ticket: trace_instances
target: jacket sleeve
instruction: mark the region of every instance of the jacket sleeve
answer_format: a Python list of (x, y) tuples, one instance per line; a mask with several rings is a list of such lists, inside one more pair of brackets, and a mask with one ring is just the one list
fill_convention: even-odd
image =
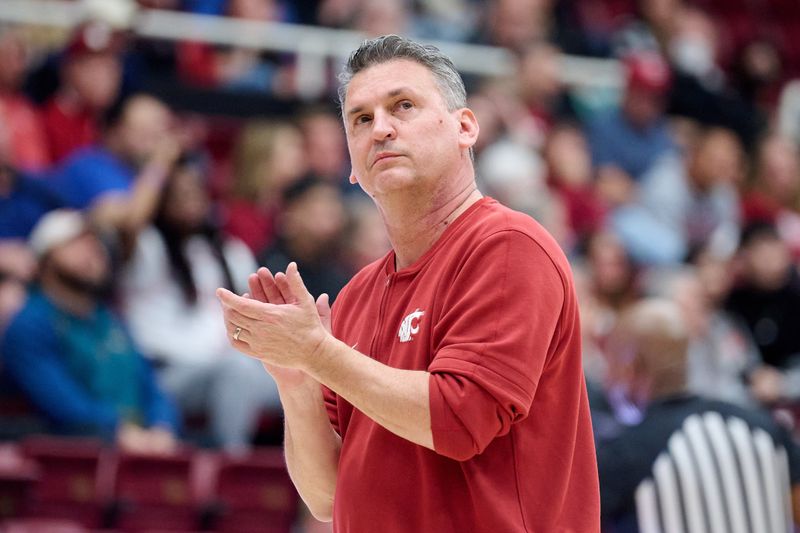
[(140, 375), (144, 405), (145, 421), (147, 426), (159, 426), (167, 428), (177, 433), (180, 428), (178, 413), (173, 401), (159, 386), (154, 373), (151, 363), (140, 354), (139, 358), (142, 369)]
[(9, 326), (2, 340), (2, 353), (5, 370), (11, 379), (28, 397), (33, 404), (48, 418), (59, 425), (97, 428), (103, 435), (110, 436), (114, 434), (119, 418), (115, 408), (97, 401), (90, 397), (72, 377), (62, 361), (55, 333), (46, 321), (36, 319), (30, 314), (22, 312)]
[(462, 461), (482, 452), (495, 437), (507, 434), (514, 423), (527, 417), (547, 358), (554, 352), (565, 298), (565, 285), (560, 273), (550, 257), (532, 238), (520, 232), (510, 230), (496, 233), (482, 243), (465, 261), (443, 303), (443, 311), (434, 331), (434, 357), (428, 369), (431, 375), (429, 380), (431, 423), (435, 450), (442, 455)]

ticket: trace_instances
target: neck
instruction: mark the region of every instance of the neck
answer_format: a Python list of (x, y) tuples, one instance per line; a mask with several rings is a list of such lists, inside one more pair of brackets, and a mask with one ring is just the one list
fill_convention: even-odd
[(684, 382), (676, 382), (669, 380), (662, 382), (655, 382), (653, 383), (649, 392), (650, 402), (651, 403), (662, 399), (669, 398), (687, 393), (688, 389)]
[(81, 317), (88, 317), (97, 308), (97, 301), (94, 296), (78, 290), (72, 289), (56, 281), (47, 282), (43, 279), (42, 289), (45, 295), (55, 303), (57, 307), (73, 315)]
[(415, 197), (391, 202), (381, 202), (379, 205), (387, 231), (388, 236), (396, 255), (396, 269), (399, 270), (412, 264), (431, 248), (449, 225), (473, 204), (483, 197), (473, 180), (454, 193), (439, 198), (435, 196), (426, 198)]

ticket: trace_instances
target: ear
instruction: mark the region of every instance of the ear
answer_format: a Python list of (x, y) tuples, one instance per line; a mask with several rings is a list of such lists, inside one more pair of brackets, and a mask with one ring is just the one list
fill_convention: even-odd
[(470, 148), (476, 143), (479, 133), (480, 128), (476, 117), (470, 108), (462, 108), (456, 111), (459, 124), (459, 145), (463, 148)]
[(349, 177), (349, 182), (354, 185), (358, 183), (358, 179), (355, 175), (354, 173), (351, 173)]

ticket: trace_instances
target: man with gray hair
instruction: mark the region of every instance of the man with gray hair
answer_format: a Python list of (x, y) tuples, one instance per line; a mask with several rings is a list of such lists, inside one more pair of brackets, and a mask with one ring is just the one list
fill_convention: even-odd
[(471, 150), (480, 131), (474, 114), (465, 105), (465, 87), (452, 62), (435, 48), (390, 35), (364, 42), (351, 56), (342, 79), (341, 104), (352, 167), (350, 181), (365, 190), (379, 207), (393, 250), (358, 273), (340, 293), (331, 314), (326, 294), (313, 301), (293, 263), (274, 276), (264, 268), (250, 277), (250, 298), (219, 289), (231, 342), (239, 350), (261, 360), (278, 385), (286, 416), (285, 451), (291, 477), (315, 517), (333, 521), (338, 532), (599, 531), (598, 481), (585, 384), (582, 373), (578, 311), (569, 264), (554, 239), (534, 220), (481, 195), (476, 186)]

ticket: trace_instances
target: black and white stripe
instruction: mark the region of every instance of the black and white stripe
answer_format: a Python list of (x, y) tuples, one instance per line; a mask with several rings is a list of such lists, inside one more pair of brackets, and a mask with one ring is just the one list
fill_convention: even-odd
[(639, 528), (642, 533), (788, 533), (792, 527), (790, 502), (789, 465), (786, 449), (762, 429), (750, 427), (743, 419), (734, 416), (724, 417), (719, 412), (709, 411), (702, 414), (692, 414), (684, 420), (682, 426), (671, 435), (666, 448), (654, 462), (651, 476), (643, 480), (636, 489), (635, 498)]

